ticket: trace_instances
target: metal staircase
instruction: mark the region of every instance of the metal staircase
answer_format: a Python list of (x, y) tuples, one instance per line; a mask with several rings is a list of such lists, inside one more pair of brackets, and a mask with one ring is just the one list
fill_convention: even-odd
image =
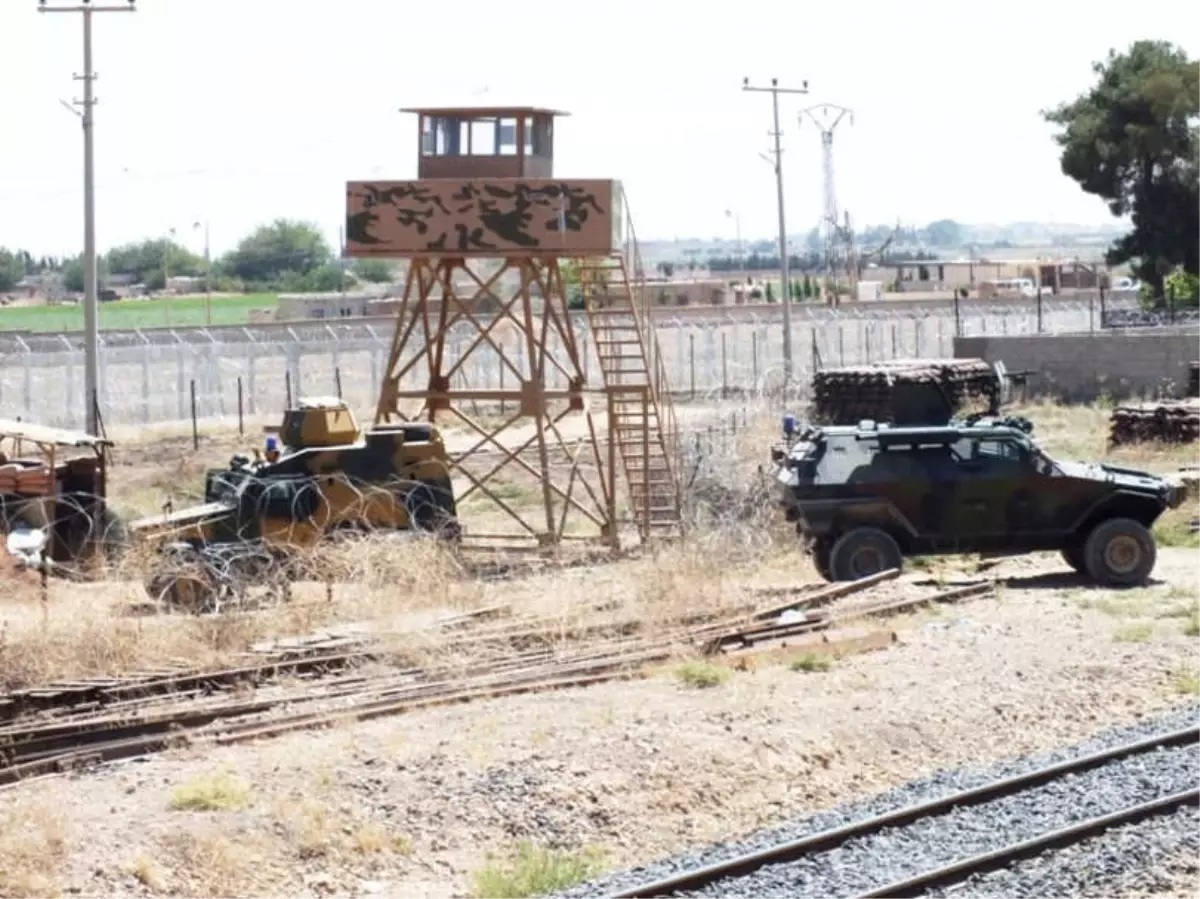
[(630, 281), (626, 255), (582, 259), (579, 265), (580, 284), (608, 401), (609, 438), (614, 449), (610, 448), (610, 461), (619, 455), (629, 489), (630, 504), (642, 542), (679, 535), (682, 525), (680, 484), (677, 467), (679, 435), (666, 374), (646, 300), (641, 263), (627, 210), (625, 221), (630, 226), (634, 282)]

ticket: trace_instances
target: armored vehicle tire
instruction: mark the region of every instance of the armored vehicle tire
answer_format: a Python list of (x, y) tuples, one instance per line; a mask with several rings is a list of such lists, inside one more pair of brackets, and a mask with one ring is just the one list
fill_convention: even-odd
[(1148, 578), (1155, 565), (1157, 552), (1154, 538), (1147, 528), (1134, 520), (1123, 518), (1113, 518), (1102, 522), (1091, 531), (1083, 545), (1083, 555), (1088, 575), (1097, 583), (1109, 586), (1131, 586), (1143, 584)]
[(830, 563), (832, 543), (824, 538), (813, 541), (810, 550), (812, 563), (818, 574), (827, 581), (833, 580), (830, 568)]
[(1061, 552), (1063, 559), (1077, 572), (1085, 575), (1088, 573), (1082, 544), (1078, 542), (1073, 542), (1062, 548)]
[(220, 591), (209, 573), (200, 567), (190, 567), (176, 571), (158, 573), (149, 578), (145, 586), (146, 591), (152, 600), (159, 602), (169, 609), (199, 614), (216, 610)]
[(854, 581), (882, 571), (902, 568), (903, 555), (896, 541), (888, 534), (880, 529), (869, 527), (860, 527), (847, 532), (837, 539), (830, 552), (830, 571), (832, 581)]

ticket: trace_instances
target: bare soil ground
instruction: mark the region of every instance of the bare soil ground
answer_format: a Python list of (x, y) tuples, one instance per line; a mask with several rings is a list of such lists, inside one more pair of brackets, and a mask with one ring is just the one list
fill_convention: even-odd
[[(704, 690), (671, 665), (636, 681), (459, 706), (239, 747), (200, 747), (86, 773), (26, 783), (0, 793), (0, 895), (469, 895), (528, 840), (601, 868), (623, 867), (877, 791), (944, 768), (1049, 748), (1193, 699), (1200, 690), (1198, 581), (1200, 553), (1184, 525), (1190, 505), (1163, 525), (1155, 583), (1136, 591), (1107, 591), (1085, 584), (1049, 553), (1006, 560), (988, 573), (1011, 578), (997, 597), (895, 618), (898, 642), (888, 650), (841, 660), (827, 671), (779, 660), (732, 673)], [(305, 595), (286, 608), (206, 619), (120, 616), (133, 586), (56, 584), (48, 607), (15, 596), (1, 601), (0, 679), (10, 685), (145, 666), (173, 659), (216, 664), (267, 635), (299, 633), (336, 621), (365, 622), (383, 633), (428, 610), (506, 603), (558, 611), (567, 622), (583, 596), (637, 611), (651, 623), (672, 621), (683, 610), (726, 608), (762, 585), (794, 584), (814, 577), (786, 531), (727, 520), (689, 544), (653, 557), (499, 583), (461, 581), (437, 556), (364, 559), (360, 583), (339, 590), (333, 604)], [(1061, 457), (1102, 458), (1106, 411), (1027, 409), (1043, 445)], [(1195, 458), (1195, 447), (1121, 450), (1119, 460), (1165, 472)], [(906, 578), (950, 583), (976, 568), (972, 559), (918, 560)], [(762, 457), (773, 421), (730, 450), (739, 468)], [(149, 458), (137, 471), (178, 484)]]

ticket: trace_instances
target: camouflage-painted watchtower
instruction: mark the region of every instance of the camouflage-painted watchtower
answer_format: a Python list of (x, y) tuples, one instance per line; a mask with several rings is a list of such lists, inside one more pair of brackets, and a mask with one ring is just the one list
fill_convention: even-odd
[[(404, 109), (418, 117), (419, 151), (416, 180), (351, 182), (347, 185), (347, 256), (410, 259), (404, 297), (376, 412), (377, 422), (452, 414), (478, 438), (470, 452), (458, 454), (456, 473), (467, 488), (457, 499), (467, 538), (522, 538), (537, 547), (572, 539), (600, 540), (619, 547), (617, 469), (625, 468), (630, 508), (641, 540), (679, 532), (680, 492), (674, 457), (675, 425), (663, 369), (641, 291), (632, 290), (625, 256), (627, 209), (619, 181), (554, 178), (554, 119), (566, 113), (544, 108), (515, 106)], [(487, 483), (504, 467), (521, 471), (540, 495), (539, 511), (531, 514)], [(589, 390), (584, 339), (569, 310), (566, 277), (584, 298), (601, 381)], [(476, 492), (489, 499), (518, 530), (483, 534), (469, 521), (470, 499)], [(605, 442), (589, 409), (590, 392), (600, 389), (609, 426)], [(483, 475), (467, 461), (488, 452), (501, 458)], [(472, 334), (446, 341), (456, 324)], [(485, 276), (479, 261), (498, 261)], [(500, 424), (484, 423), (488, 412), (498, 415)]]

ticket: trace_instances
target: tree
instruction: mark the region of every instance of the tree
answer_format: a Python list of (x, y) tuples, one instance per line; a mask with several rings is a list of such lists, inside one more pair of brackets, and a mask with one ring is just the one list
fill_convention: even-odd
[(922, 231), (922, 238), (926, 244), (938, 247), (959, 247), (962, 242), (962, 231), (960, 225), (955, 220), (945, 219), (929, 223)]
[(1200, 280), (1197, 275), (1180, 268), (1171, 273), (1166, 279), (1165, 286), (1170, 298), (1174, 305), (1195, 307), (1200, 304)]
[(393, 274), (391, 266), (384, 259), (358, 259), (354, 264), (353, 271), (358, 277), (365, 281), (373, 283), (390, 283), (393, 279)]
[(23, 279), (26, 273), (26, 267), (24, 259), (20, 251), (15, 253), (0, 246), (0, 292), (6, 292), (14, 289), (19, 282)]
[[(73, 292), (83, 292), (85, 287), (83, 268), (83, 256), (81, 254), (66, 260), (63, 264), (65, 290)], [(99, 290), (99, 281), (108, 274), (107, 262), (104, 256), (97, 256), (97, 290)]]
[(1045, 119), (1063, 129), (1054, 138), (1062, 149), (1061, 169), (1087, 192), (1105, 199), (1113, 216), (1132, 216), (1133, 231), (1116, 241), (1106, 255), (1110, 265), (1133, 261), (1133, 271), (1161, 298), (1165, 276), (1176, 266), (1196, 275), (1200, 250), (1200, 197), (1197, 152), (1200, 147), (1200, 130), (1194, 122), (1200, 113), (1200, 65), (1182, 49), (1166, 41), (1137, 41), (1123, 54), (1111, 49), (1107, 59), (1092, 65), (1098, 79), (1091, 89), (1072, 101), (1042, 112)]
[(165, 276), (197, 276), (204, 272), (204, 260), (185, 247), (167, 239), (156, 239), (122, 245), (111, 249), (104, 257), (107, 270), (115, 274), (134, 274), (138, 281), (150, 289), (157, 290), (165, 286)]
[(241, 241), (236, 248), (223, 259), (221, 265), (222, 272), (239, 278), (246, 282), (261, 284), (280, 282), (288, 276), (307, 275), (332, 262), (332, 253), (326, 240), (316, 227), (311, 224), (283, 219), (278, 219), (268, 225), (262, 226)]

